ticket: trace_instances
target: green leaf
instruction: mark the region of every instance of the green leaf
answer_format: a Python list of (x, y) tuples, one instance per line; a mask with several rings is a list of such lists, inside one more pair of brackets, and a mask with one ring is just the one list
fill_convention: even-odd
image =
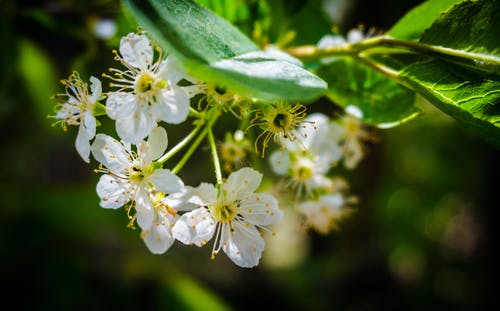
[(443, 15), (433, 23), (431, 27), (423, 33), (420, 42), (433, 45), (438, 45), (471, 53), (494, 57), (500, 62), (500, 38), (497, 33), (500, 29), (500, 3), (495, 0), (483, 0), (481, 1), (465, 1), (454, 7), (448, 13)]
[[(54, 102), (50, 99), (52, 95), (56, 94), (58, 90), (57, 79), (53, 63), (48, 54), (33, 42), (27, 39), (20, 40), (19, 53), (19, 60), (18, 69), (26, 85), (27, 90), (38, 110), (37, 114), (43, 118), (54, 113)], [(45, 118), (43, 123), (46, 124), (46, 120)]]
[(241, 95), (267, 101), (271, 101), (279, 99), (298, 100), (311, 100), (321, 95), (326, 90), (326, 83), (316, 76), (295, 63), (277, 58), (271, 53), (261, 52), (256, 45), (231, 24), (199, 4), (191, 0), (124, 0), (125, 4), (140, 25), (144, 27), (163, 49), (176, 56), (190, 75), (203, 81), (227, 88), (241, 93)]
[(393, 37), (402, 39), (413, 40), (418, 40), (420, 36), (434, 21), (443, 12), (455, 4), (464, 0), (429, 0), (419, 5), (411, 10), (390, 29), (387, 34)]
[[(500, 2), (492, 0), (481, 0), (479, 1), (465, 1), (456, 5), (438, 18), (433, 24), (422, 36), (421, 43), (429, 44), (430, 48), (439, 46), (443, 53), (410, 53), (405, 59), (399, 55), (392, 55), (385, 60), (381, 59), (376, 60), (398, 72), (398, 77), (402, 83), (420, 93), (429, 101), (441, 110), (480, 134), (486, 140), (500, 148), (500, 47), (500, 38), (497, 33), (500, 28)], [(394, 67), (395, 59), (400, 60), (399, 65)]]
[(473, 72), (462, 67), (439, 60), (430, 59), (426, 61), (420, 61), (407, 66), (400, 72), (399, 76), (438, 108), (479, 133), (487, 140), (500, 148), (500, 82), (498, 76), (489, 76)]
[(419, 109), (415, 107), (415, 94), (410, 90), (389, 79), (383, 75), (369, 68), (367, 68), (352, 59), (344, 58), (336, 60), (332, 63), (322, 67), (318, 70), (318, 75), (327, 81), (329, 85), (327, 96), (345, 109), (352, 105), (361, 111), (363, 121), (369, 124), (375, 125), (382, 128), (386, 128), (398, 125), (415, 117), (419, 114)]

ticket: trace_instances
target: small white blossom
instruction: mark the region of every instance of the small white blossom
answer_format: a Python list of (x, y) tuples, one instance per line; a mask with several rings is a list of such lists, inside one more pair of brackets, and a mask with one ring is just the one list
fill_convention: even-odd
[[(349, 43), (350, 44), (357, 43), (371, 36), (371, 32), (365, 35), (361, 29), (351, 29), (347, 34), (347, 38), (340, 35), (336, 35), (328, 34), (324, 36), (318, 41), (317, 46), (318, 49), (328, 49), (328, 48), (341, 46)], [(332, 62), (338, 59), (337, 57), (329, 57), (321, 59), (321, 62), (327, 64)]]
[(296, 208), (306, 217), (306, 224), (322, 234), (326, 234), (332, 230), (338, 229), (338, 221), (348, 213), (347, 205), (356, 201), (354, 197), (347, 198), (339, 192), (331, 194), (328, 194), (321, 196), (317, 199), (300, 203)]
[(59, 105), (56, 115), (51, 117), (61, 120), (55, 123), (61, 123), (66, 130), (66, 125), (70, 125), (79, 126), (78, 132), (75, 144), (77, 150), (79, 154), (85, 162), (89, 163), (90, 147), (90, 141), (94, 138), (96, 131), (96, 119), (94, 115), (95, 106), (101, 96), (102, 90), (100, 80), (94, 77), (90, 78), (91, 85), (90, 88), (92, 93), (89, 95), (88, 85), (81, 80), (78, 73), (74, 72), (67, 80), (60, 81), (66, 87), (66, 94), (60, 95), (62, 97), (67, 98), (64, 102)]
[(171, 57), (164, 60), (160, 51), (157, 61), (153, 62), (154, 50), (148, 37), (131, 33), (121, 39), (119, 51), (120, 55), (115, 56), (127, 69), (123, 71), (111, 68), (110, 70), (115, 76), (106, 76), (114, 81), (110, 85), (120, 89), (115, 92), (111, 92), (106, 103), (106, 109), (108, 116), (116, 121), (116, 130), (121, 139), (136, 144), (149, 135), (150, 131), (156, 126), (157, 122), (163, 121), (173, 124), (177, 124), (186, 120), (189, 110), (189, 97), (185, 90), (177, 84), (183, 77), (174, 65)]
[(363, 158), (365, 153), (364, 148), (365, 141), (376, 141), (377, 137), (367, 129), (359, 119), (351, 115), (347, 114), (339, 119), (339, 120), (331, 125), (340, 136), (340, 143), (342, 150), (345, 168), (354, 169)]
[(340, 147), (338, 143), (339, 138), (337, 133), (333, 132), (328, 117), (322, 114), (315, 113), (308, 116), (306, 119), (311, 125), (303, 129), (304, 140), (296, 141), (287, 141), (285, 144), (285, 149), (276, 151), (270, 157), (271, 166), (276, 174), (288, 176), (292, 184), (296, 185), (299, 194), (304, 186), (307, 194), (314, 189), (328, 187), (331, 181), (325, 176), (336, 161), (340, 159), (342, 155)]
[(175, 238), (185, 244), (194, 244), (198, 246), (202, 246), (215, 236), (215, 240), (212, 252), (212, 259), (222, 249), (234, 263), (242, 267), (252, 267), (257, 265), (265, 245), (265, 241), (257, 228), (261, 229), (281, 219), (283, 213), (279, 210), (277, 201), (271, 194), (259, 193), (254, 193), (260, 184), (263, 175), (250, 168), (243, 168), (229, 175), (228, 179), (221, 185), (219, 191), (211, 184), (203, 183), (198, 187), (190, 189), (192, 197), (189, 202), (201, 206), (190, 212), (183, 214), (177, 221), (172, 230)]
[(101, 199), (100, 205), (105, 208), (116, 209), (131, 201), (135, 203), (137, 222), (143, 230), (150, 229), (155, 215), (151, 200), (150, 193), (154, 190), (165, 194), (178, 192), (182, 191), (184, 185), (181, 179), (166, 169), (157, 168), (153, 161), (161, 157), (167, 146), (167, 134), (164, 128), (158, 127), (151, 132), (147, 142), (143, 140), (137, 148), (137, 153), (132, 151), (130, 145), (103, 134), (98, 134), (92, 146), (92, 153), (96, 159), (106, 167), (106, 174), (102, 175), (97, 185), (97, 193)]
[(150, 226), (142, 230), (141, 236), (150, 251), (155, 254), (163, 254), (168, 250), (175, 240), (171, 230), (177, 218), (178, 218), (177, 211), (168, 204), (168, 200), (162, 193), (158, 193), (155, 195), (151, 194), (151, 201), (154, 212), (153, 219)]

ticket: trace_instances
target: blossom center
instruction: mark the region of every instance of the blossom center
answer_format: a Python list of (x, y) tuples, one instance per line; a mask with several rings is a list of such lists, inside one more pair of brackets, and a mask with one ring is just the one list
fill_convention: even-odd
[(293, 177), (294, 175), (295, 179), (302, 181), (310, 180), (313, 176), (313, 170), (311, 167), (302, 165), (297, 167), (296, 167), (293, 172)]
[(139, 184), (140, 183), (144, 180), (145, 176), (145, 175), (141, 168), (134, 166), (129, 169), (129, 179), (135, 183)]
[(136, 81), (136, 85), (135, 86), (137, 93), (141, 94), (145, 94), (152, 93), (160, 89), (165, 87), (167, 84), (166, 80), (159, 79), (147, 72), (145, 72), (140, 75)]
[(281, 112), (276, 114), (273, 120), (273, 123), (276, 127), (281, 128), (287, 128), (289, 118), (287, 114)]
[(237, 205), (235, 203), (237, 202), (232, 202), (228, 203), (224, 202), (221, 202), (214, 206), (214, 212), (216, 220), (220, 222), (229, 222), (237, 215), (236, 210)]

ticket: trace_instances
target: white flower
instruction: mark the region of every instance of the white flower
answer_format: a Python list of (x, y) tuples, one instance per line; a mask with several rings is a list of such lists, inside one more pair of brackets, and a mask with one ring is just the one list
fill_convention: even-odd
[(365, 153), (364, 150), (364, 141), (376, 141), (377, 137), (367, 129), (359, 119), (351, 115), (347, 114), (331, 125), (340, 136), (340, 144), (341, 144), (345, 167), (349, 169), (354, 169), (363, 158)]
[(168, 204), (168, 200), (162, 193), (158, 193), (155, 195), (151, 195), (151, 201), (154, 212), (153, 219), (150, 226), (142, 230), (141, 237), (150, 251), (155, 254), (163, 254), (168, 250), (175, 240), (171, 230), (177, 218), (177, 211)]
[(184, 186), (182, 180), (165, 169), (158, 168), (153, 161), (161, 157), (167, 146), (167, 133), (163, 128), (157, 127), (151, 133), (147, 142), (143, 140), (137, 148), (137, 153), (132, 151), (130, 145), (120, 142), (109, 136), (102, 134), (97, 135), (92, 146), (92, 155), (108, 169), (103, 171), (107, 173), (102, 175), (97, 185), (97, 193), (101, 199), (100, 203), (101, 207), (116, 209), (131, 201), (135, 203), (137, 221), (140, 227), (145, 230), (150, 228), (154, 218), (154, 210), (149, 193), (153, 190), (166, 194), (182, 191)]
[(136, 144), (149, 135), (150, 131), (156, 126), (157, 122), (162, 121), (173, 124), (177, 124), (186, 120), (189, 110), (189, 97), (185, 90), (176, 85), (183, 77), (175, 67), (172, 58), (162, 59), (161, 50), (157, 61), (153, 63), (154, 51), (148, 38), (144, 35), (131, 33), (121, 39), (119, 51), (115, 57), (128, 69), (123, 71), (111, 68), (110, 72), (114, 72), (114, 76), (105, 76), (113, 80), (111, 86), (119, 87), (119, 91), (110, 93), (106, 103), (106, 108), (108, 116), (116, 121), (116, 130), (121, 139)]
[(94, 115), (95, 106), (101, 96), (102, 90), (100, 80), (94, 77), (90, 78), (91, 85), (90, 87), (92, 94), (89, 94), (88, 87), (80, 78), (76, 71), (66, 80), (60, 81), (66, 87), (66, 94), (60, 95), (68, 99), (59, 106), (56, 115), (51, 117), (61, 120), (55, 123), (61, 123), (66, 130), (66, 125), (72, 125), (79, 126), (79, 128), (75, 144), (77, 150), (79, 154), (85, 162), (89, 163), (90, 147), (90, 141), (94, 138), (96, 131), (96, 119)]
[(177, 221), (172, 230), (175, 238), (185, 244), (194, 244), (198, 246), (204, 246), (215, 234), (215, 240), (212, 252), (212, 258), (222, 249), (234, 263), (242, 267), (252, 267), (257, 265), (265, 245), (265, 241), (257, 228), (262, 228), (276, 222), (282, 217), (282, 213), (278, 208), (278, 202), (272, 195), (263, 193), (254, 193), (260, 184), (263, 175), (250, 168), (243, 168), (229, 175), (228, 179), (221, 185), (219, 191), (211, 184), (202, 183), (199, 187), (190, 190), (192, 197), (189, 201), (201, 207), (190, 212), (183, 214)]
[[(351, 29), (347, 34), (347, 39), (340, 35), (336, 35), (328, 34), (324, 36), (318, 41), (317, 46), (318, 49), (328, 49), (328, 48), (341, 46), (349, 43), (351, 44), (359, 42), (371, 36), (372, 32), (365, 35), (361, 29)], [(337, 57), (329, 57), (321, 59), (321, 63), (327, 64), (332, 62), (338, 59)]]
[(338, 135), (332, 131), (328, 117), (322, 114), (315, 113), (308, 116), (306, 120), (310, 125), (303, 129), (304, 140), (298, 141), (286, 141), (284, 150), (275, 151), (270, 158), (271, 166), (276, 174), (288, 176), (299, 194), (304, 190), (308, 195), (313, 189), (329, 187), (331, 181), (325, 176), (336, 161), (338, 161), (342, 155), (340, 147), (338, 144)]
[(327, 194), (320, 197), (316, 200), (307, 201), (298, 205), (297, 208), (306, 218), (306, 224), (310, 226), (320, 233), (325, 234), (333, 230), (338, 228), (338, 221), (343, 217), (347, 215), (349, 210), (344, 207), (347, 205), (356, 201), (354, 197), (346, 198), (340, 193), (335, 193), (331, 194)]

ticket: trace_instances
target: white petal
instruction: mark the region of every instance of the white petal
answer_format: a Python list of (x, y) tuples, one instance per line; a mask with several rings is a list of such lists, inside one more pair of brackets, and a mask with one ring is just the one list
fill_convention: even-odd
[(274, 172), (279, 175), (286, 175), (290, 166), (290, 157), (288, 152), (286, 151), (281, 151), (279, 150), (272, 153), (269, 159), (270, 159), (271, 167)]
[(150, 197), (148, 191), (143, 186), (139, 186), (136, 192), (135, 197), (135, 206), (137, 213), (137, 222), (141, 229), (146, 230), (152, 226), (154, 215), (154, 211)]
[(338, 46), (342, 46), (340, 45), (346, 44), (346, 41), (342, 36), (338, 35), (326, 35), (321, 38), (317, 44), (318, 49), (323, 49)]
[(184, 72), (180, 63), (170, 54), (162, 63), (160, 69), (160, 77), (165, 80), (169, 81), (170, 84), (175, 85), (180, 81), (184, 79), (190, 80)]
[(342, 207), (345, 202), (345, 200), (341, 193), (333, 193), (335, 194), (325, 195), (320, 198), (320, 202), (326, 205), (333, 211), (338, 210)]
[(217, 194), (217, 189), (215, 189), (214, 185), (207, 183), (203, 183), (195, 188), (187, 186), (180, 191), (167, 196), (164, 200), (167, 205), (179, 211), (191, 211), (201, 206), (207, 206), (215, 202)]
[(171, 228), (175, 221), (174, 217), (162, 211), (156, 213), (156, 218), (150, 228), (142, 232), (143, 238), (146, 245), (151, 252), (155, 254), (163, 254), (168, 250), (175, 240), (171, 233)]
[(145, 162), (149, 163), (157, 159), (162, 156), (166, 149), (168, 145), (168, 138), (166, 130), (162, 127), (155, 127), (151, 132), (149, 136), (147, 141), (149, 146), (149, 150), (147, 152), (146, 158)]
[(191, 203), (187, 201), (191, 198), (191, 196), (187, 188), (188, 187), (184, 187), (181, 192), (179, 192), (173, 193), (169, 195), (162, 200), (163, 203), (178, 211), (191, 211), (200, 206), (201, 205)]
[(171, 90), (162, 90), (156, 104), (157, 105), (153, 105), (153, 113), (156, 119), (159, 119), (171, 124), (178, 124), (186, 120), (189, 112), (190, 103), (188, 94), (186, 92), (183, 88), (175, 86), (171, 86)]
[(206, 208), (202, 207), (190, 212), (183, 214), (172, 228), (172, 234), (176, 239), (185, 244), (194, 244), (198, 246), (203, 246), (211, 239), (215, 231), (216, 225), (210, 214)]
[(90, 98), (90, 102), (93, 104), (94, 104), (98, 101), (102, 94), (102, 88), (101, 81), (97, 78), (93, 76), (90, 77), (91, 86), (91, 90), (92, 94)]
[(106, 174), (101, 176), (97, 185), (96, 188), (97, 193), (101, 200), (99, 205), (104, 208), (116, 209), (122, 206), (130, 200), (130, 191), (131, 187), (129, 183), (126, 181), (108, 174)]
[[(324, 49), (332, 47), (339, 46), (346, 44), (346, 41), (342, 36), (338, 35), (324, 35), (320, 40), (317, 45), (319, 49)], [(321, 59), (321, 62), (326, 64), (334, 61), (338, 59), (338, 57), (327, 57), (329, 58), (325, 58)]]
[(190, 98), (191, 98), (199, 94), (204, 92), (204, 88), (202, 87), (198, 84), (195, 84), (193, 85), (182, 87), (186, 92)]
[(230, 200), (235, 199), (241, 199), (243, 196), (251, 194), (257, 189), (260, 184), (262, 178), (262, 174), (255, 170), (249, 167), (245, 167), (235, 172), (231, 173), (227, 180), (223, 183), (223, 189), (226, 194)]
[(153, 56), (153, 49), (148, 38), (144, 35), (138, 35), (134, 33), (130, 33), (125, 37), (121, 38), (119, 51), (122, 56), (124, 61), (129, 65), (141, 69), (145, 69), (152, 64)]
[(137, 108), (138, 103), (137, 98), (133, 94), (122, 92), (112, 92), (108, 97), (106, 101), (106, 112), (109, 117), (114, 120), (131, 116)]
[(361, 41), (364, 39), (364, 35), (362, 31), (358, 29), (352, 29), (348, 32), (347, 37), (347, 41), (350, 43), (356, 43)]
[(85, 132), (87, 140), (91, 140), (95, 136), (96, 130), (96, 118), (93, 116), (91, 111), (87, 111), (84, 118), (83, 123), (84, 129), (85, 127)]
[(133, 144), (139, 144), (143, 139), (149, 135), (151, 131), (156, 125), (156, 123), (153, 119), (151, 113), (151, 109), (148, 104), (145, 107), (136, 109), (133, 115), (129, 117), (121, 119), (116, 120), (116, 130), (119, 137), (125, 141), (129, 142)]
[(80, 124), (77, 136), (75, 143), (75, 146), (79, 154), (85, 162), (90, 163), (89, 157), (90, 153), (90, 143), (88, 138), (84, 127), (82, 122), (82, 124)]
[(238, 213), (244, 216), (244, 219), (248, 222), (253, 225), (258, 225), (265, 226), (269, 225), (278, 221), (283, 217), (283, 213), (278, 207), (278, 202), (275, 197), (269, 194), (263, 193), (256, 193), (249, 196), (241, 201), (240, 206), (238, 209)]
[(243, 225), (238, 223), (234, 223), (234, 231), (232, 235), (226, 227), (222, 234), (223, 250), (234, 263), (242, 267), (253, 267), (257, 265), (265, 246), (265, 242), (258, 231), (254, 226), (246, 227)]
[(184, 184), (180, 178), (173, 174), (167, 169), (158, 169), (149, 177), (149, 181), (155, 186), (155, 188), (159, 191), (167, 194), (181, 191), (184, 186)]
[(115, 139), (107, 135), (103, 134), (97, 134), (91, 148), (94, 158), (101, 163), (107, 168), (111, 171), (118, 174), (123, 173), (127, 168), (131, 166), (132, 159), (130, 157), (124, 145), (123, 145)]

